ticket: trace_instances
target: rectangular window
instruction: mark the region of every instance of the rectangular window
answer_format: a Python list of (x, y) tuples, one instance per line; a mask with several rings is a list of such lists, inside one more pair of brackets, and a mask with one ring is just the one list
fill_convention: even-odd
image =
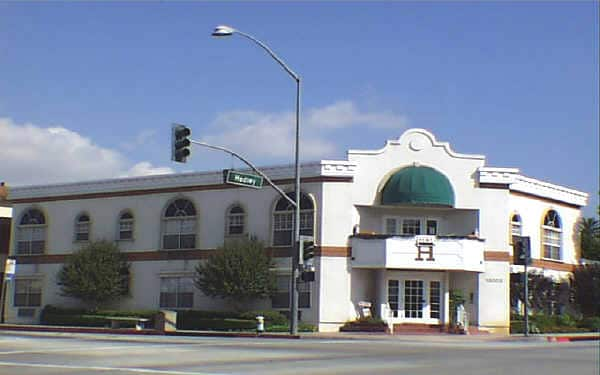
[(430, 318), (435, 319), (440, 319), (441, 296), (440, 283), (439, 281), (430, 281), (430, 293), (429, 297), (430, 301)]
[(402, 225), (402, 234), (405, 235), (419, 235), (421, 234), (420, 225), (421, 224), (419, 219), (404, 219)]
[[(289, 308), (290, 298), (289, 294), (291, 277), (287, 275), (279, 275), (277, 278), (277, 291), (271, 296), (272, 308), (277, 309), (284, 309)], [(299, 300), (298, 304), (299, 308), (310, 308), (311, 290), (311, 283), (298, 280)]]
[(86, 222), (82, 223), (78, 223), (76, 224), (75, 233), (75, 240), (78, 241), (89, 241), (89, 222)]
[(437, 235), (438, 231), (437, 225), (437, 221), (435, 220), (427, 220), (426, 223), (426, 234), (429, 235)]
[(275, 213), (273, 219), (274, 217), (274, 233), (273, 244), (276, 246), (290, 246), (292, 243), (293, 221), (293, 213)]
[(388, 303), (393, 317), (398, 317), (398, 311), (399, 305), (398, 307), (399, 295), (399, 280), (388, 280)]
[(560, 252), (561, 242), (561, 232), (551, 228), (543, 228), (543, 237), (544, 257), (550, 259), (561, 260)]
[(34, 279), (22, 279), (15, 281), (14, 306), (17, 307), (37, 307), (41, 306), (41, 281)]
[(195, 248), (195, 241), (196, 237), (195, 232), (196, 220), (195, 219), (169, 219), (164, 221), (165, 229), (163, 239), (163, 249), (191, 249)]
[(517, 222), (512, 222), (511, 225), (511, 233), (512, 235), (521, 236), (521, 223)]
[(44, 250), (45, 242), (45, 227), (22, 227), (18, 229), (17, 238), (17, 246), (16, 251), (17, 255), (31, 255), (42, 254)]
[(119, 239), (124, 240), (128, 240), (133, 238), (133, 221), (131, 220), (121, 220), (119, 223)]
[(164, 277), (160, 279), (160, 308), (193, 308), (193, 290), (194, 286), (192, 277)]
[(388, 234), (393, 235), (397, 234), (397, 222), (395, 218), (387, 218), (386, 220), (386, 224), (385, 233)]
[(231, 235), (243, 234), (244, 230), (244, 214), (230, 214), (228, 218), (229, 221), (228, 226), (228, 234)]

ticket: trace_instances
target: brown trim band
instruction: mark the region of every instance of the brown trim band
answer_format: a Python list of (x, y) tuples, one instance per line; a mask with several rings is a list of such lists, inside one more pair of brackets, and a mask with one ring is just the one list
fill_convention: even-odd
[[(196, 191), (235, 189), (241, 187), (228, 184), (213, 184), (211, 185), (204, 185), (184, 186), (164, 188), (146, 189), (131, 190), (125, 191), (107, 192), (54, 196), (18, 199), (9, 200), (11, 204), (32, 203), (47, 202), (67, 200), (92, 199), (114, 197), (132, 196), (165, 193), (172, 193)], [(328, 182), (353, 183), (353, 177), (321, 176), (301, 178), (301, 183)], [(294, 183), (294, 179), (280, 179), (272, 181), (276, 184), (281, 185)]]
[(510, 185), (506, 184), (486, 183), (480, 183), (478, 187), (480, 188), (491, 189), (495, 189), (508, 190)]
[(551, 203), (568, 207), (577, 209), (581, 209), (582, 206), (577, 205), (554, 199), (545, 197), (541, 197), (533, 194), (516, 191), (511, 190), (509, 195), (512, 195), (524, 197), (529, 198), (533, 198), (550, 203)]
[(574, 272), (576, 265), (554, 261), (543, 259), (533, 259), (531, 267), (536, 267), (546, 269), (558, 271), (569, 272)]
[(351, 257), (352, 252), (352, 248), (350, 247), (322, 246), (317, 249), (316, 254), (317, 255), (321, 256), (334, 257)]
[(487, 261), (496, 261), (509, 262), (511, 261), (511, 257), (509, 253), (510, 252), (498, 251), (484, 251), (484, 260)]

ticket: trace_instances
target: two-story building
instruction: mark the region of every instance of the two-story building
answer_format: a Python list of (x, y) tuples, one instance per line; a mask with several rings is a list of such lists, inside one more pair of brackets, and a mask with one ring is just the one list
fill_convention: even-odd
[[(336, 330), (345, 322), (357, 318), (361, 301), (372, 302), (373, 312), (391, 325), (412, 323), (444, 326), (449, 322), (449, 297), (452, 290), (460, 290), (465, 297), (471, 324), (481, 330), (509, 333), (509, 274), (520, 270), (512, 264), (512, 233), (530, 236), (535, 269), (560, 277), (568, 274), (580, 259), (574, 238), (576, 224), (588, 195), (584, 193), (520, 175), (518, 169), (486, 167), (485, 156), (455, 153), (447, 143), (437, 141), (431, 133), (422, 129), (411, 129), (379, 150), (349, 150), (347, 160), (324, 160), (301, 165), (301, 234), (314, 236), (317, 245), (315, 282), (300, 284), (301, 320), (316, 324), (321, 331)], [(61, 296), (55, 276), (69, 253), (92, 240), (106, 239), (115, 241), (131, 263), (131, 297), (121, 300), (116, 307), (126, 309), (228, 309), (222, 300), (209, 298), (193, 287), (194, 267), (227, 239), (253, 235), (263, 240), (275, 256), (279, 290), (270, 301), (257, 301), (251, 308), (288, 309), (293, 212), (288, 202), (267, 186), (259, 190), (224, 184), (221, 171), (115, 179), (54, 185), (15, 187), (8, 192), (14, 215), (11, 255), (17, 258), (17, 276), (7, 295), (7, 320), (11, 322), (36, 322), (44, 304), (77, 305), (77, 301)], [(293, 191), (293, 166), (264, 167), (263, 171), (286, 191)]]

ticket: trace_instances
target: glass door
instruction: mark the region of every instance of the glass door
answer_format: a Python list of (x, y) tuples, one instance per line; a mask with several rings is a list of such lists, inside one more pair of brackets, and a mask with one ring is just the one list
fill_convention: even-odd
[(410, 318), (423, 319), (423, 309), (425, 301), (424, 299), (423, 280), (405, 280), (404, 285), (404, 308), (405, 318)]

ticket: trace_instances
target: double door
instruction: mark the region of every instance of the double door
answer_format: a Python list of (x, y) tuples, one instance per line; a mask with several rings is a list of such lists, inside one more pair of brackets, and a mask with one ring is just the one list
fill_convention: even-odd
[(441, 320), (442, 306), (441, 280), (405, 279), (388, 279), (388, 303), (392, 318), (396, 321), (401, 322), (409, 322), (433, 324), (440, 324)]

